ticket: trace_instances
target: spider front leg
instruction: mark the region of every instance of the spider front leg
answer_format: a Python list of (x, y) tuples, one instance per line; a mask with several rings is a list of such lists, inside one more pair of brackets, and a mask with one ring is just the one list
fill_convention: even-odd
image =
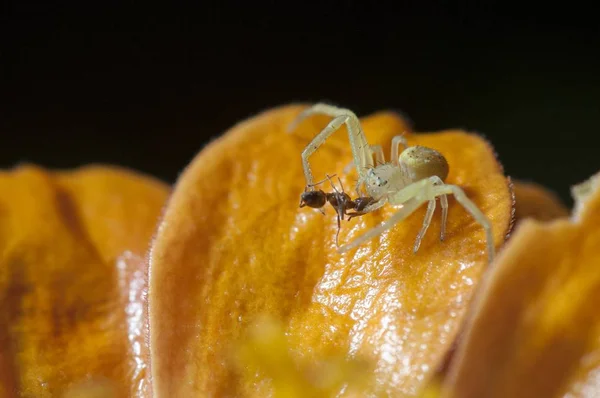
[[(402, 146), (404, 151), (404, 149), (408, 148), (408, 143), (404, 135), (398, 135), (392, 138), (391, 146), (390, 161), (395, 165), (399, 165), (399, 155), (401, 152), (398, 147)], [(381, 164), (385, 163), (385, 158), (383, 150), (380, 145), (374, 145), (370, 147), (372, 151), (375, 155), (377, 164)], [(354, 165), (351, 161), (343, 170), (343, 174), (348, 174), (351, 170)]]
[[(356, 247), (390, 229), (402, 221), (409, 216), (424, 203), (429, 201), (428, 211), (427, 211), (423, 226), (417, 238), (419, 242), (428, 227), (435, 208), (435, 202), (431, 204), (437, 197), (441, 197), (442, 206), (447, 205), (443, 198), (448, 194), (453, 194), (458, 202), (471, 214), (478, 223), (482, 225), (486, 234), (488, 255), (490, 263), (493, 259), (495, 254), (491, 224), (487, 218), (465, 194), (459, 187), (452, 185), (440, 185), (440, 181), (439, 177), (430, 177), (430, 178), (418, 181), (407, 186), (398, 193), (398, 198), (402, 198), (401, 203), (403, 207), (384, 222), (368, 231), (357, 238), (352, 242), (339, 248), (338, 252), (342, 253)], [(443, 212), (443, 223), (445, 223), (445, 216)], [(418, 249), (417, 242), (413, 249)]]
[[(383, 150), (381, 146), (382, 145), (371, 145), (370, 148), (371, 152), (371, 156), (375, 155), (375, 161), (377, 165), (384, 164), (385, 162), (385, 158)], [(343, 173), (346, 174), (350, 173), (352, 169), (355, 165), (353, 161), (344, 166)]]
[(327, 138), (343, 125), (348, 120), (348, 116), (343, 115), (335, 118), (306, 146), (301, 155), (306, 182), (307, 187), (312, 188), (314, 185), (312, 172), (310, 168), (309, 161), (310, 156), (325, 142)]
[(358, 246), (391, 228), (403, 220), (415, 211), (420, 206), (425, 202), (416, 198), (412, 198), (405, 202), (402, 208), (388, 219), (379, 225), (371, 229), (348, 244), (344, 245), (338, 249), (338, 253), (343, 253)]
[(369, 145), (363, 132), (358, 117), (350, 110), (336, 107), (322, 103), (318, 103), (300, 113), (296, 119), (288, 126), (288, 131), (293, 130), (301, 121), (314, 114), (324, 114), (335, 118), (307, 145), (302, 154), (302, 158), (305, 176), (308, 185), (312, 184), (313, 177), (308, 160), (311, 155), (325, 142), (328, 137), (345, 124), (347, 128), (354, 163), (357, 168), (360, 177), (363, 177), (366, 169), (373, 166), (373, 160), (369, 149)]

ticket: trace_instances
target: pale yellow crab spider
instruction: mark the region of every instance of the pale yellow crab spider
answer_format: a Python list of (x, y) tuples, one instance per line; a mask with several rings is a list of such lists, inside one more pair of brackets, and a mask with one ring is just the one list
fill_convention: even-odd
[[(354, 162), (343, 170), (348, 172), (352, 165), (357, 168), (358, 178), (356, 190), (359, 195), (361, 189), (374, 200), (364, 209), (363, 213), (375, 211), (388, 203), (395, 206), (402, 205), (400, 209), (387, 220), (363, 234), (350, 243), (340, 247), (338, 252), (345, 252), (357, 246), (389, 229), (406, 218), (427, 201), (428, 205), (423, 224), (418, 234), (413, 248), (415, 252), (419, 249), (421, 241), (431, 222), (436, 206), (436, 200), (439, 196), (442, 216), (440, 239), (444, 240), (448, 211), (447, 195), (452, 194), (483, 228), (486, 235), (488, 256), (491, 263), (495, 253), (491, 222), (466, 195), (460, 187), (444, 183), (449, 171), (449, 166), (444, 156), (436, 150), (421, 146), (409, 146), (402, 135), (392, 138), (391, 157), (390, 162), (386, 163), (382, 147), (369, 145), (358, 118), (352, 111), (319, 102), (300, 113), (287, 129), (291, 132), (302, 121), (314, 114), (323, 114), (333, 118), (329, 123), (304, 149), (301, 156), (307, 186), (313, 187), (313, 177), (309, 162), (310, 156), (325, 142), (327, 138), (345, 124), (347, 128)], [(399, 146), (404, 147), (400, 153)]]

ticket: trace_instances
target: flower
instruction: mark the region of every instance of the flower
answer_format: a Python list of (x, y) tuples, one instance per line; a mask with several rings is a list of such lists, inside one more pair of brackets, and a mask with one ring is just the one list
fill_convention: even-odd
[[(573, 220), (567, 219), (564, 207), (541, 186), (516, 183), (517, 228), (511, 234), (515, 203), (510, 180), (506, 178), (489, 144), (477, 135), (455, 130), (414, 134), (401, 118), (390, 112), (379, 112), (361, 120), (369, 140), (388, 151), (391, 137), (406, 130), (409, 143), (428, 146), (443, 152), (450, 165), (449, 183), (461, 186), (492, 222), (498, 258), (488, 265), (484, 231), (451, 197), (446, 240), (439, 242), (440, 220), (435, 218), (416, 255), (411, 246), (422, 223), (423, 208), (391, 230), (349, 252), (339, 255), (335, 244), (336, 216), (297, 207), (305, 183), (299, 153), (329, 120), (315, 116), (290, 133), (285, 128), (304, 107), (295, 105), (270, 110), (239, 124), (200, 152), (171, 189), (133, 171), (97, 166), (70, 172), (49, 172), (30, 165), (0, 174), (0, 230), (0, 320), (0, 390), (4, 395), (79, 396), (93, 392), (99, 396), (181, 397), (200, 396), (373, 396), (469, 397), (583, 395), (595, 381), (597, 328), (591, 304), (595, 298), (594, 256), (597, 251), (594, 207), (600, 197), (591, 182), (579, 191), (582, 203)], [(310, 161), (318, 175), (340, 171), (352, 159), (342, 131), (331, 138)], [(388, 205), (377, 212), (342, 223), (340, 242), (349, 241), (395, 212)], [(353, 186), (351, 176), (341, 176), (345, 187)]]

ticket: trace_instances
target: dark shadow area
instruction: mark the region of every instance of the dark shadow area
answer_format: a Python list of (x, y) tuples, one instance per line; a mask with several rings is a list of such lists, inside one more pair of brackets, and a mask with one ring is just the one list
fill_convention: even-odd
[(357, 1), (312, 7), (307, 3), (205, 4), (202, 9), (149, 8), (141, 5), (117, 8), (105, 6), (35, 6), (22, 2), (10, 6), (1, 18), (0, 167), (9, 167), (20, 162), (32, 162), (46, 167), (67, 168), (93, 162), (107, 162), (135, 168), (172, 182), (202, 146), (239, 121), (262, 110), (288, 102), (326, 100), (352, 109), (361, 115), (385, 108), (399, 110), (413, 121), (416, 131), (463, 128), (481, 133), (492, 142), (509, 176), (537, 181), (558, 192), (563, 199), (570, 201), (568, 188), (600, 169), (594, 135), (600, 120), (599, 35), (594, 21), (560, 19), (559, 23), (542, 23), (539, 12), (527, 19), (522, 11), (469, 2), (452, 7), (436, 1), (416, 7), (376, 4), (360, 9)]

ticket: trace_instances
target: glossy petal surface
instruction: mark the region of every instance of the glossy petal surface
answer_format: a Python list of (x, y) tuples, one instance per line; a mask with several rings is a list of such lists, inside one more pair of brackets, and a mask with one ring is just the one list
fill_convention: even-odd
[(54, 397), (59, 396), (78, 396), (79, 384), (89, 385), (98, 396), (122, 396), (144, 395), (146, 370), (141, 313), (144, 307), (145, 267), (143, 257), (169, 191), (168, 187), (157, 181), (122, 169), (92, 166), (69, 172), (51, 172), (29, 165), (0, 173), (0, 396)]
[[(150, 266), (150, 322), (154, 386), (157, 397), (209, 395), (216, 396), (237, 395), (266, 396), (273, 388), (268, 379), (251, 371), (239, 372), (229, 361), (232, 345), (239, 341), (255, 318), (265, 313), (283, 322), (289, 345), (298, 361), (320, 358), (341, 350), (351, 357), (359, 356), (375, 364), (375, 378), (390, 394), (410, 396), (419, 394), (442, 361), (457, 334), (472, 295), (487, 261), (483, 229), (451, 198), (446, 241), (439, 242), (440, 215), (438, 211), (417, 255), (412, 252), (413, 242), (421, 226), (425, 209), (421, 208), (407, 220), (386, 233), (341, 256), (335, 246), (336, 218), (330, 207), (325, 217), (315, 210), (297, 207), (305, 183), (300, 158), (302, 150), (330, 119), (316, 116), (302, 123), (292, 134), (285, 133), (288, 125), (304, 106), (288, 106), (268, 111), (239, 124), (200, 153), (180, 177), (153, 245)], [(496, 247), (503, 243), (512, 215), (512, 195), (506, 179), (488, 144), (478, 136), (458, 130), (424, 134), (407, 134), (408, 143), (428, 146), (441, 151), (450, 163), (448, 182), (459, 185), (493, 222)], [(327, 173), (340, 173), (351, 160), (346, 130), (337, 133), (310, 159), (317, 181)], [(361, 120), (370, 144), (383, 144), (387, 157), (392, 137), (409, 129), (401, 118), (390, 112), (380, 112)], [(395, 210), (389, 205), (378, 212), (343, 223), (339, 242), (347, 242), (389, 217)], [(342, 179), (349, 192), (354, 174)]]

